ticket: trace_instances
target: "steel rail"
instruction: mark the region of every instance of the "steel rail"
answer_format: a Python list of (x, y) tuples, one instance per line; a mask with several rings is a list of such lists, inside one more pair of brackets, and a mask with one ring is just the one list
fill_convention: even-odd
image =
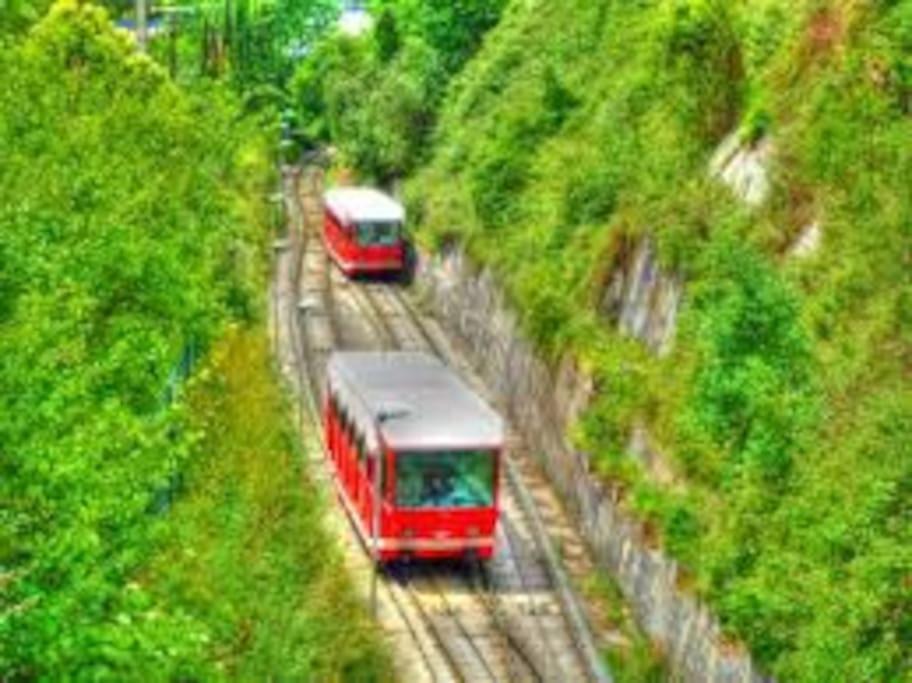
[[(538, 681), (550, 680), (548, 672), (542, 673), (539, 664), (505, 622), (498, 610), (502, 602), (496, 592), (489, 592), (497, 604), (486, 601), (484, 594), (479, 591), (479, 596), (484, 607), (495, 626), (503, 635), (511, 650), (516, 653)], [(416, 329), (430, 352), (445, 363), (450, 360), (448, 353), (434, 338), (426, 326), (419, 313), (414, 310), (411, 305), (400, 292), (395, 291), (392, 295), (398, 302), (401, 309), (406, 312), (406, 317), (411, 325)], [(556, 657), (538, 614), (534, 609), (534, 601), (525, 576), (525, 570), (521, 565), (519, 556), (511, 548), (511, 555), (516, 565), (523, 589), (533, 607), (532, 615), (544, 649), (546, 650), (545, 661), (556, 661)], [(482, 574), (490, 580), (490, 574), (483, 569)], [(505, 530), (504, 535), (510, 544), (511, 542)], [(534, 528), (530, 527), (530, 531), (535, 535)]]
[[(506, 471), (508, 482), (515, 492), (519, 509), (526, 518), (527, 524), (551, 582), (572, 643), (590, 680), (596, 683), (611, 683), (611, 678), (600, 659), (584, 616), (545, 529), (534, 500), (525, 485), (513, 462), (506, 458)], [(403, 347), (403, 341), (394, 329), (390, 317), (397, 318), (415, 330), (428, 350), (450, 365), (451, 354), (436, 340), (419, 313), (414, 310), (412, 303), (398, 289), (384, 288), (389, 294), (389, 300), (406, 315), (388, 315), (374, 298), (376, 294), (356, 284), (352, 289), (354, 305), (364, 311), (366, 305), (372, 313), (363, 317), (376, 329), (382, 328), (389, 347)], [(403, 589), (425, 625), (428, 632), (457, 680), (465, 680), (448, 642), (424, 608), (421, 599), (407, 583)], [(483, 588), (473, 591), (488, 611), (495, 628), (505, 636), (511, 651), (515, 652), (538, 680), (552, 680), (543, 675), (497, 612), (499, 606), (487, 601)], [(312, 379), (309, 395), (312, 414), (321, 443), (325, 449), (319, 410), (314, 397), (320, 391)], [(393, 594), (393, 589), (387, 584), (386, 589), (410, 630), (417, 645), (421, 647), (420, 639)], [(334, 316), (337, 301), (326, 300), (327, 315)], [(331, 263), (324, 263), (328, 282), (327, 291), (332, 288)], [(433, 678), (435, 670), (427, 654), (422, 651), (426, 667)], [(522, 568), (517, 563), (517, 569), (525, 593), (531, 594), (525, 582)], [(486, 660), (482, 660), (492, 677), (496, 679)], [(537, 629), (543, 634), (545, 630), (536, 618)], [(511, 550), (515, 562), (519, 563), (522, 559)], [(340, 337), (334, 335), (334, 349)], [(496, 594), (492, 592), (498, 604), (502, 604)], [(325, 246), (319, 243), (326, 259)], [(472, 647), (480, 655), (476, 643)]]
[(370, 290), (361, 286), (354, 286), (353, 291), (356, 305), (365, 313), (365, 319), (373, 321), (375, 329), (379, 330), (383, 339), (381, 344), (385, 350), (395, 350), (401, 348), (402, 344), (389, 320)]
[[(511, 535), (516, 532), (511, 530), (512, 523), (506, 524), (511, 521), (506, 519), (502, 523), (501, 530), (521, 584), (523, 593), (526, 597), (540, 642), (545, 651), (546, 668), (549, 661), (556, 661), (557, 656), (554, 651), (541, 620), (541, 616), (537, 608), (531, 587), (530, 587), (526, 571), (527, 568), (517, 552), (516, 546)], [(540, 680), (546, 680), (548, 675), (542, 675)], [(492, 579), (489, 572), (486, 572), (488, 579)], [(535, 671), (539, 673), (536, 666)]]
[[(474, 683), (463, 675), (458, 659), (452, 648), (420, 599), (409, 582), (399, 582), (391, 568), (387, 567), (387, 572), (393, 580), (386, 588), (400, 613), (404, 617), (406, 611), (394, 586), (403, 592), (424, 625), (427, 632), (441, 653), (448, 672), (452, 678), (461, 683)], [(412, 630), (413, 638), (423, 650), (416, 631)], [(433, 670), (429, 669), (435, 681), (438, 679)], [(426, 662), (430, 661), (429, 657), (425, 654)]]
[[(562, 566), (532, 497), (515, 465), (510, 458), (505, 458), (505, 470), (508, 481), (517, 494), (517, 500), (520, 507), (529, 520), (533, 539), (540, 551), (547, 571), (553, 582), (561, 611), (571, 629), (571, 638), (581, 656), (588, 677), (594, 683), (613, 683), (613, 679), (600, 656), (586, 618), (573, 588)], [(419, 313), (414, 310), (411, 303), (399, 292), (395, 293), (433, 352), (445, 362), (449, 361), (449, 354), (433, 339)]]
[[(291, 310), (288, 315), (289, 336), (298, 368), (299, 387), (300, 395), (307, 401), (312, 425), (324, 457), (328, 450), (325, 442), (319, 408), (316, 398), (319, 394), (319, 385), (306, 332), (302, 331), (296, 310)], [(432, 660), (405, 609), (391, 588), (384, 584), (389, 596), (418, 651), (424, 666), (433, 680), (437, 680), (437, 672)], [(306, 215), (302, 209), (298, 214), (301, 218), (300, 233), (300, 253), (291, 256), (298, 261), (302, 259), (313, 237), (306, 225)], [(300, 266), (293, 269), (293, 290), (296, 294), (300, 292), (300, 278), (303, 270)], [(329, 296), (331, 292), (331, 276), (324, 279), (324, 295)], [(303, 378), (305, 371), (310, 381), (305, 385)], [(300, 196), (295, 192), (295, 200), (301, 205)], [(334, 329), (332, 336), (334, 340), (338, 338)], [(278, 288), (273, 289), (278, 295)]]
[[(479, 663), (487, 676), (496, 683), (499, 679), (473, 636), (460, 618), (445, 591), (440, 585), (438, 576), (427, 574), (424, 578), (428, 581), (436, 595), (444, 606), (447, 615), (458, 631), (463, 640), (467, 643), (475, 658)], [(472, 682), (478, 681), (474, 676)]]
[[(535, 681), (544, 681), (549, 679), (539, 671), (539, 666), (520, 641), (511, 631), (495, 607), (485, 600), (484, 594), (476, 589), (475, 593), (495, 628), (503, 637), (510, 651), (514, 652), (530, 671)], [(377, 295), (373, 288), (368, 286), (362, 289), (364, 299), (371, 307), (373, 319), (380, 321), (386, 330), (385, 334), (393, 343), (395, 348), (402, 348), (404, 336), (396, 332), (387, 314), (376, 299)], [(429, 347), (434, 355), (446, 361), (439, 346), (427, 330), (423, 327), (419, 317), (406, 307), (405, 303), (399, 299), (400, 309), (407, 313), (403, 315), (395, 315), (399, 320), (419, 330), (419, 336), (425, 345)], [(483, 655), (452, 609), (448, 609), (455, 623), (493, 680), (497, 680), (496, 675), (487, 663)], [(445, 604), (449, 603), (444, 591), (436, 586), (437, 593)], [(505, 659), (509, 660), (509, 653), (506, 653)], [(414, 338), (415, 335), (407, 335)]]
[(573, 640), (583, 658), (587, 674), (594, 683), (613, 683), (613, 678), (602, 661), (583, 612), (568, 577), (562, 566), (536, 506), (534, 499), (523, 481), (514, 463), (508, 457), (505, 468), (508, 480), (518, 495), (518, 501), (529, 519), (533, 532), (533, 538), (545, 558), (545, 566), (550, 575), (558, 593), (561, 610), (572, 629)]
[(477, 561), (472, 564), (473, 574), (473, 579), (477, 580), (479, 597), (490, 617), (497, 627), (507, 647), (507, 665), (509, 669), (513, 669), (511, 654), (515, 654), (531, 675), (533, 679), (539, 683), (543, 683), (549, 679), (539, 671), (539, 665), (528, 651), (527, 646), (518, 639), (504, 621), (501, 611), (503, 604), (487, 573), (483, 563)]

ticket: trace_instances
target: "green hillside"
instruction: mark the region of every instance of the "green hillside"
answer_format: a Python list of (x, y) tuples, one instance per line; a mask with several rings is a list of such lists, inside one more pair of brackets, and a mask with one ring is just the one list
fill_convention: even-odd
[[(455, 242), (497, 273), (528, 332), (549, 359), (575, 354), (595, 376), (599, 395), (574, 435), (581, 447), (597, 455), (602, 475), (624, 487), (627, 502), (654, 530), (657, 540), (689, 570), (691, 589), (707, 598), (730, 635), (745, 640), (763, 668), (785, 681), (908, 681), (912, 643), (912, 168), (912, 3), (905, 0), (742, 0), (568, 0), (552, 3), (514, 0), (491, 31), (473, 24), (468, 62), (448, 62), (449, 49), (407, 11), (410, 2), (378, 2), (381, 19), (372, 37), (331, 41), (298, 75), (299, 102), (315, 136), (331, 140), (363, 174), (385, 180), (406, 175), (405, 189), (418, 240), (432, 249)], [(602, 303), (614, 270), (647, 235), (655, 242), (663, 272), (683, 279), (685, 291), (672, 350), (661, 357), (623, 333)], [(765, 201), (751, 207), (709, 172), (714, 152), (732, 134), (748, 154), (769, 147), (769, 191)], [(670, 474), (657, 480), (625, 454), (633, 425), (643, 424), (661, 448)], [(795, 247), (816, 232), (820, 246)], [(501, 3), (477, 3), (496, 13)]]
[(75, 0), (61, 0), (42, 18), (44, 2), (0, 6), (0, 89), (0, 681), (378, 680), (389, 677), (388, 660), (341, 567), (341, 554), (323, 525), (322, 494), (305, 479), (299, 442), (271, 356), (263, 322), (268, 256), (275, 220), (266, 198), (276, 185), (268, 125), (241, 107), (239, 98), (218, 81), (199, 81), (181, 88), (154, 61), (141, 55), (99, 7)]

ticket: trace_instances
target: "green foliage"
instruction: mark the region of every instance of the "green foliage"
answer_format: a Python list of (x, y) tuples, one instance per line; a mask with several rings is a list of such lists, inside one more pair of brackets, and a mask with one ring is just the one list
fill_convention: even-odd
[[(789, 471), (792, 453), (799, 451), (804, 444), (800, 436), (814, 420), (815, 398), (811, 388), (809, 343), (799, 320), (796, 298), (784, 286), (773, 269), (748, 249), (725, 237), (705, 252), (706, 270), (699, 273), (700, 284), (692, 290), (692, 313), (699, 321), (693, 335), (701, 356), (698, 369), (692, 383), (694, 393), (687, 412), (681, 416), (687, 428), (694, 427), (707, 433), (714, 447), (728, 450), (732, 459), (728, 466), (745, 466), (771, 482), (783, 482)], [(683, 443), (679, 450), (695, 475), (699, 470), (700, 453), (691, 453)], [(717, 473), (706, 482), (715, 485), (721, 483)]]
[[(162, 22), (164, 30), (150, 41), (149, 51), (158, 61), (167, 65), (172, 76), (177, 80), (191, 82), (203, 78), (224, 79), (245, 96), (245, 106), (255, 112), (287, 105), (287, 84), (294, 70), (320, 36), (332, 27), (339, 14), (339, 3), (334, 0), (228, 0), (216, 3), (199, 0), (165, 0), (151, 8)], [(134, 16), (134, 0), (103, 0), (117, 16)]]
[(385, 70), (374, 62), (375, 57), (361, 40), (339, 37), (321, 45), (313, 57), (296, 74), (291, 86), (295, 99), (303, 111), (306, 133), (313, 141), (344, 140), (343, 148), (351, 162), (366, 173), (384, 179), (400, 175), (413, 166), (420, 157), (433, 126), (432, 104), (439, 95), (440, 66), (436, 54), (423, 43), (408, 39)]
[(241, 90), (248, 90), (267, 83), (282, 88), (293, 73), (297, 60), (296, 54), (307, 49), (334, 21), (338, 13), (337, 3), (332, 0), (232, 0), (226, 4), (221, 33), (226, 47), (232, 79)]
[[(738, 4), (693, 0), (646, 3), (570, 1), (511, 7), (453, 83), (443, 103), (431, 158), (405, 184), (425, 244), (461, 240), (473, 259), (497, 272), (531, 336), (549, 359), (573, 353), (591, 370), (599, 392), (575, 431), (579, 446), (595, 456), (597, 469), (626, 492), (632, 505), (694, 578), (693, 585), (719, 613), (730, 636), (744, 639), (763, 667), (783, 681), (903, 680), (912, 643), (908, 573), (910, 548), (907, 497), (912, 465), (908, 428), (910, 321), (910, 135), (907, 71), (911, 3), (795, 3), (761, 0)], [(684, 274), (687, 285), (674, 351), (659, 359), (619, 332), (602, 308), (606, 283), (644, 232), (660, 246), (663, 271)], [(738, 131), (748, 144), (773, 136), (773, 194), (767, 205), (748, 212), (706, 173), (712, 153), (726, 135)], [(660, 484), (625, 454), (633, 424), (646, 424), (664, 453), (671, 485)], [(811, 221), (820, 221), (824, 237), (818, 254), (800, 259), (788, 255), (789, 246)]]
[(377, 5), (395, 17), (405, 33), (419, 39), (440, 55), (448, 73), (456, 73), (478, 48), (484, 33), (496, 24), (501, 12), (506, 4), (506, 0), (460, 0), (456, 2), (426, 2), (422, 0), (378, 0)]
[(563, 207), (563, 218), (565, 223), (571, 225), (586, 224), (600, 224), (610, 219), (617, 207), (619, 191), (622, 181), (619, 169), (615, 168), (611, 161), (607, 159), (594, 169), (585, 169), (575, 172), (569, 172)]
[(744, 57), (745, 67), (749, 74), (758, 77), (773, 59), (786, 40), (793, 38), (793, 30), (802, 18), (802, 12), (797, 12), (787, 4), (776, 0), (752, 2), (751, 11), (741, 13), (739, 19), (742, 25), (739, 29)]
[[(171, 402), (187, 344), (204, 353), (231, 320), (248, 320), (260, 307), (267, 219), (262, 199), (272, 182), (260, 121), (242, 117), (238, 101), (218, 86), (183, 92), (112, 27), (105, 13), (87, 3), (65, 0), (27, 34), (8, 44), (0, 55), (0, 281), (0, 582), (0, 678), (7, 680), (143, 680), (217, 677), (225, 646), (237, 652), (236, 667), (284, 659), (256, 649), (307, 641), (309, 649), (289, 661), (296, 671), (328, 671), (321, 645), (337, 642), (347, 619), (329, 627), (312, 612), (301, 613), (286, 642), (278, 615), (267, 610), (292, 583), (277, 585), (275, 595), (262, 585), (240, 584), (230, 602), (194, 613), (200, 603), (150, 589), (142, 579), (162, 537), (192, 532), (182, 516), (172, 521), (164, 512), (181, 490), (181, 474), (218, 460), (223, 450), (205, 426), (184, 420), (180, 403)], [(263, 617), (273, 635), (244, 650), (242, 619), (253, 619), (248, 587), (264, 602)], [(309, 573), (291, 574), (288, 582), (321, 584), (320, 574), (310, 564)], [(270, 529), (261, 529), (285, 569), (300, 557), (280, 555)], [(355, 649), (345, 666), (371, 666)], [(281, 541), (304, 534), (296, 527), (276, 533)], [(291, 509), (300, 510), (307, 501), (291, 498)], [(217, 489), (208, 500), (233, 493)]]
[(264, 330), (233, 330), (215, 347), (207, 364), (188, 392), (182, 429), (198, 436), (185, 475), (186, 494), (178, 500), (158, 535), (155, 556), (138, 578), (150, 606), (166, 605), (168, 616), (181, 614), (192, 648), (163, 660), (157, 674), (164, 678), (255, 680), (273, 677), (298, 680), (384, 680), (390, 675), (372, 624), (354, 598), (337, 546), (322, 527), (324, 507), (320, 491), (303, 470), (297, 435), (287, 421), (288, 409), (270, 365), (270, 350)]
[(315, 51), (298, 69), (293, 80), (292, 90), (310, 139), (320, 142), (331, 141), (345, 152), (346, 160), (364, 174), (384, 182), (406, 174), (423, 160), (436, 123), (436, 113), (448, 81), (477, 48), (484, 32), (496, 23), (504, 0), (473, 0), (469, 2), (432, 4), (407, 0), (384, 0), (376, 4), (377, 23), (373, 31), (361, 38), (333, 35), (318, 44)]
[(729, 131), (737, 120), (741, 104), (743, 81), (743, 62), (740, 43), (736, 34), (730, 5), (722, 0), (675, 0), (666, 3), (666, 15), (658, 25), (665, 51), (665, 62), (673, 70), (687, 94), (681, 101), (687, 105), (688, 110), (681, 112), (691, 119), (698, 135), (709, 141), (717, 140)]
[(7, 33), (16, 33), (22, 31), (35, 22), (46, 12), (51, 3), (50, 0), (0, 0), (0, 39)]
[(381, 10), (377, 20), (375, 32), (375, 41), (377, 56), (381, 64), (388, 64), (398, 52), (402, 42), (398, 27), (398, 21), (394, 12), (390, 7), (386, 7)]
[(169, 369), (188, 338), (204, 344), (229, 312), (225, 293), (242, 274), (247, 234), (241, 211), (248, 211), (226, 193), (229, 187), (241, 187), (235, 163), (248, 129), (234, 124), (228, 102), (188, 100), (150, 62), (135, 57), (128, 43), (113, 33), (103, 12), (75, 3), (62, 3), (18, 46), (1, 58), (6, 86), (0, 99), (0, 125), (3, 129), (0, 250), (12, 261), (0, 339), (3, 385), (0, 450), (3, 454), (2, 497), (5, 516), (2, 565), (8, 574), (0, 632), (4, 645), (0, 669), (15, 676), (46, 676), (96, 664), (99, 674), (112, 673), (129, 650), (165, 647), (155, 630), (130, 632), (120, 625), (136, 609), (120, 588), (147, 549), (144, 539), (152, 493), (163, 485), (187, 455), (186, 445), (170, 428), (171, 418), (160, 402)]
[(510, 136), (499, 137), (500, 142), (484, 150), (484, 156), (478, 160), (473, 167), (469, 182), (470, 191), (475, 208), (486, 227), (495, 227), (504, 225), (511, 221), (511, 210), (516, 206), (515, 201), (526, 184), (530, 170), (528, 154), (517, 153)]

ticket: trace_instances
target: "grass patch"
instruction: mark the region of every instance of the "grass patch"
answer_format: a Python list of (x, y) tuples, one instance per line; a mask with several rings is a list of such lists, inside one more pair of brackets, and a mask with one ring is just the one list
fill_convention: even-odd
[(367, 681), (388, 680), (392, 672), (373, 625), (354, 597), (335, 540), (323, 529), (324, 500), (302, 466), (302, 455), (270, 359), (268, 343), (262, 329), (235, 329), (215, 347), (208, 365), (188, 390), (185, 428), (195, 434), (194, 454), (184, 478), (183, 492), (162, 526), (159, 551), (139, 580), (153, 600), (170, 605), (170, 612), (185, 615), (187, 634), (183, 656), (169, 659), (166, 677), (184, 679)]
[(608, 664), (613, 678), (617, 683), (659, 683), (668, 680), (668, 673), (663, 663), (662, 654), (639, 630), (622, 594), (613, 579), (602, 572), (596, 572), (583, 587), (583, 592), (587, 599), (598, 600), (598, 605), (605, 610), (600, 616), (604, 621), (604, 626), (617, 634), (617, 640), (603, 649), (603, 656)]

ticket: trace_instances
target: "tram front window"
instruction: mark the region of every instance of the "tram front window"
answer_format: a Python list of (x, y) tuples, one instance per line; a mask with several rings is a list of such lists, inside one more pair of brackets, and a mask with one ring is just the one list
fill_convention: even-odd
[(363, 247), (378, 246), (394, 246), (398, 243), (400, 230), (398, 223), (392, 222), (362, 222), (357, 225), (357, 236), (358, 244)]
[(487, 507), (492, 505), (495, 468), (494, 453), (481, 451), (466, 452), (447, 452), (403, 453), (398, 455), (396, 461), (396, 499), (398, 507), (411, 508), (466, 508)]

